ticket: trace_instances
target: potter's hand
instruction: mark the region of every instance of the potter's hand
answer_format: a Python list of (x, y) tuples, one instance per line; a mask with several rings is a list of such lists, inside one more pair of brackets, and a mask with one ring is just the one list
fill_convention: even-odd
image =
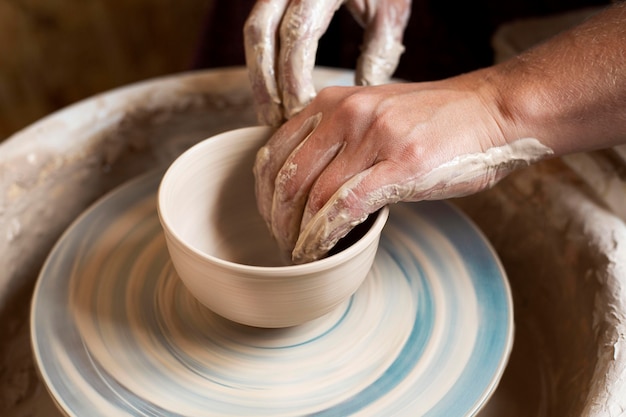
[(463, 196), (489, 187), (518, 166), (529, 164), (542, 158), (626, 144), (626, 56), (622, 51), (626, 38), (626, 2), (618, 2), (580, 25), (504, 63), (438, 82), (388, 85), (372, 87), (336, 87), (323, 90), (304, 110), (282, 126), (259, 152), (255, 166), (258, 207), (282, 249), (290, 251), (295, 262), (306, 262), (322, 256), (344, 235), (369, 214), (388, 203)]
[(358, 22), (365, 28), (364, 42), (356, 70), (356, 85), (373, 85), (385, 83), (395, 70), (403, 50), (402, 37), (410, 12), (410, 0), (258, 0), (246, 21), (244, 29), (246, 60), (260, 123), (277, 126), (304, 108), (316, 94), (312, 78), (318, 41), (327, 28), (336, 10), (344, 3)]
[(469, 85), (467, 81), (482, 78), (472, 76), (431, 83), (395, 84), (372, 87), (333, 87), (322, 90), (309, 106), (282, 126), (258, 153), (255, 167), (257, 202), (261, 212), (282, 250), (291, 252), (294, 263), (307, 262), (323, 256), (336, 242), (370, 214), (385, 205), (393, 202), (438, 199), (466, 195), (491, 186), (517, 166), (524, 165), (551, 154), (551, 150), (535, 139), (522, 139), (506, 143), (501, 127), (507, 123), (493, 100), (486, 98), (479, 85)]

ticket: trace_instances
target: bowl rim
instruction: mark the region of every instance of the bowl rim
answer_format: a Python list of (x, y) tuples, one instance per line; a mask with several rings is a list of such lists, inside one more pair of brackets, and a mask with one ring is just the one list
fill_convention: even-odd
[(269, 275), (275, 276), (290, 275), (301, 273), (312, 273), (330, 268), (356, 256), (380, 236), (389, 216), (389, 208), (385, 206), (370, 214), (367, 218), (372, 215), (377, 216), (370, 227), (361, 238), (346, 248), (339, 252), (317, 260), (301, 264), (274, 266), (268, 266), (248, 265), (226, 260), (204, 252), (184, 241), (168, 220), (168, 214), (164, 207), (165, 191), (168, 186), (168, 181), (172, 174), (176, 170), (190, 158), (198, 152), (214, 143), (221, 141), (232, 141), (234, 136), (267, 135), (275, 129), (268, 126), (253, 126), (235, 129), (217, 134), (204, 139), (189, 148), (179, 155), (170, 165), (161, 178), (157, 192), (157, 212), (162, 228), (174, 241), (182, 249), (200, 258), (204, 261), (212, 263), (228, 269), (257, 274), (262, 276)]

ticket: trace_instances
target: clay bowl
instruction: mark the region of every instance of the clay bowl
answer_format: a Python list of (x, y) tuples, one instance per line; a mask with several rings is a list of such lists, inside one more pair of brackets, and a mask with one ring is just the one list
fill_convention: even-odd
[(388, 216), (388, 208), (380, 210), (342, 240), (350, 242), (345, 248), (317, 261), (299, 265), (287, 265), (256, 207), (252, 168), (256, 152), (270, 137), (272, 129), (265, 127), (249, 127), (223, 133), (194, 145), (175, 160), (165, 173), (159, 188), (157, 208), (174, 268), (190, 292), (203, 304), (215, 313), (238, 323), (259, 327), (286, 327), (301, 324), (326, 314), (348, 299), (362, 283), (371, 268), (378, 246), (380, 235)]

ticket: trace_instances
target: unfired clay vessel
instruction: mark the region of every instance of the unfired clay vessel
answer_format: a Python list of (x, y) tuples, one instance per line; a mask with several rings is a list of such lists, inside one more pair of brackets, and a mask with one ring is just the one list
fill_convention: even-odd
[(209, 309), (235, 322), (252, 326), (273, 328), (299, 325), (327, 314), (347, 300), (359, 287), (367, 275), (376, 254), (381, 233), (390, 211), (386, 207), (373, 215), (368, 229), (345, 249), (320, 260), (298, 265), (291, 264), (288, 254), (281, 254), (256, 206), (252, 168), (257, 151), (267, 142), (274, 130), (268, 127), (260, 126), (228, 131), (200, 142), (182, 154), (166, 171), (159, 188), (157, 206), (169, 253), (178, 275), (192, 294)]
[[(509, 364), (499, 386), (480, 416), (555, 416), (615, 417), (623, 415), (626, 405), (626, 223), (611, 207), (626, 200), (625, 183), (626, 152), (616, 149), (585, 156), (597, 173), (592, 188), (585, 180), (583, 165), (557, 159), (516, 172), (491, 190), (456, 202), (482, 229), (495, 247), (509, 276), (514, 298), (516, 327), (515, 342)], [(29, 348), (28, 319), (30, 295), (39, 270), (51, 247), (71, 221), (99, 196), (123, 182), (152, 168), (164, 167), (189, 146), (216, 133), (256, 124), (245, 69), (237, 68), (176, 75), (131, 86), (97, 96), (48, 117), (22, 131), (0, 145), (0, 332), (0, 414), (4, 416), (52, 416), (59, 415), (37, 376)], [(351, 72), (319, 70), (316, 74), (318, 85), (352, 83)]]

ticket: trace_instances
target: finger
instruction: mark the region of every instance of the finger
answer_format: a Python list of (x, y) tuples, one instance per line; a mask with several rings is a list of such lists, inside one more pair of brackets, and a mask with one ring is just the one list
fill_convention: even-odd
[(398, 177), (397, 171), (392, 164), (384, 161), (378, 163), (354, 176), (340, 187), (320, 210), (311, 215), (310, 220), (306, 223), (301, 231), (292, 253), (292, 260), (296, 263), (305, 263), (322, 257), (343, 237), (353, 228), (364, 221), (371, 214), (388, 203), (397, 202), (404, 198), (404, 190), (400, 187), (388, 184), (396, 184)]
[(337, 191), (353, 177), (376, 164), (378, 156), (378, 149), (369, 149), (369, 142), (355, 144), (354, 138), (346, 138), (345, 144), (340, 150), (334, 159), (330, 161), (323, 171), (316, 175), (317, 178), (308, 191), (306, 204), (302, 212), (300, 224), (300, 231), (304, 229), (313, 216), (330, 200)]
[(257, 105), (257, 112), (260, 123), (278, 126), (284, 120), (280, 96), (277, 83), (276, 70), (276, 64), (278, 33), (278, 27), (283, 16), (289, 0), (274, 0), (270, 1), (257, 1), (247, 19), (244, 25), (244, 40), (246, 64), (254, 98)]
[(361, 85), (379, 85), (388, 82), (396, 69), (404, 49), (402, 39), (410, 14), (411, 4), (410, 0), (390, 0), (383, 2), (379, 2), (379, 6), (375, 13), (365, 27), (364, 40), (362, 51), (357, 63), (356, 74), (356, 84)]
[(332, 133), (313, 130), (296, 148), (288, 157), (276, 176), (274, 195), (272, 206), (272, 215), (271, 224), (274, 236), (277, 240), (280, 247), (288, 253), (292, 251), (299, 234), (303, 211), (307, 201), (309, 191), (320, 174), (340, 151), (345, 144), (341, 139), (337, 140)]
[(343, 2), (343, 0), (296, 0), (291, 3), (286, 12), (280, 28), (280, 41), (281, 45), (278, 62), (278, 84), (282, 95), (285, 117), (289, 118), (301, 111), (316, 95), (313, 80), (313, 72), (319, 39), (326, 30), (335, 12)]
[(319, 123), (321, 119), (321, 113), (308, 117), (302, 117), (303, 121), (301, 123), (295, 119), (290, 123), (283, 125), (257, 153), (253, 170), (255, 178), (255, 189), (258, 208), (260, 213), (266, 222), (271, 232), (272, 230), (272, 203), (274, 196), (275, 184), (278, 173), (291, 153), (315, 128)]

